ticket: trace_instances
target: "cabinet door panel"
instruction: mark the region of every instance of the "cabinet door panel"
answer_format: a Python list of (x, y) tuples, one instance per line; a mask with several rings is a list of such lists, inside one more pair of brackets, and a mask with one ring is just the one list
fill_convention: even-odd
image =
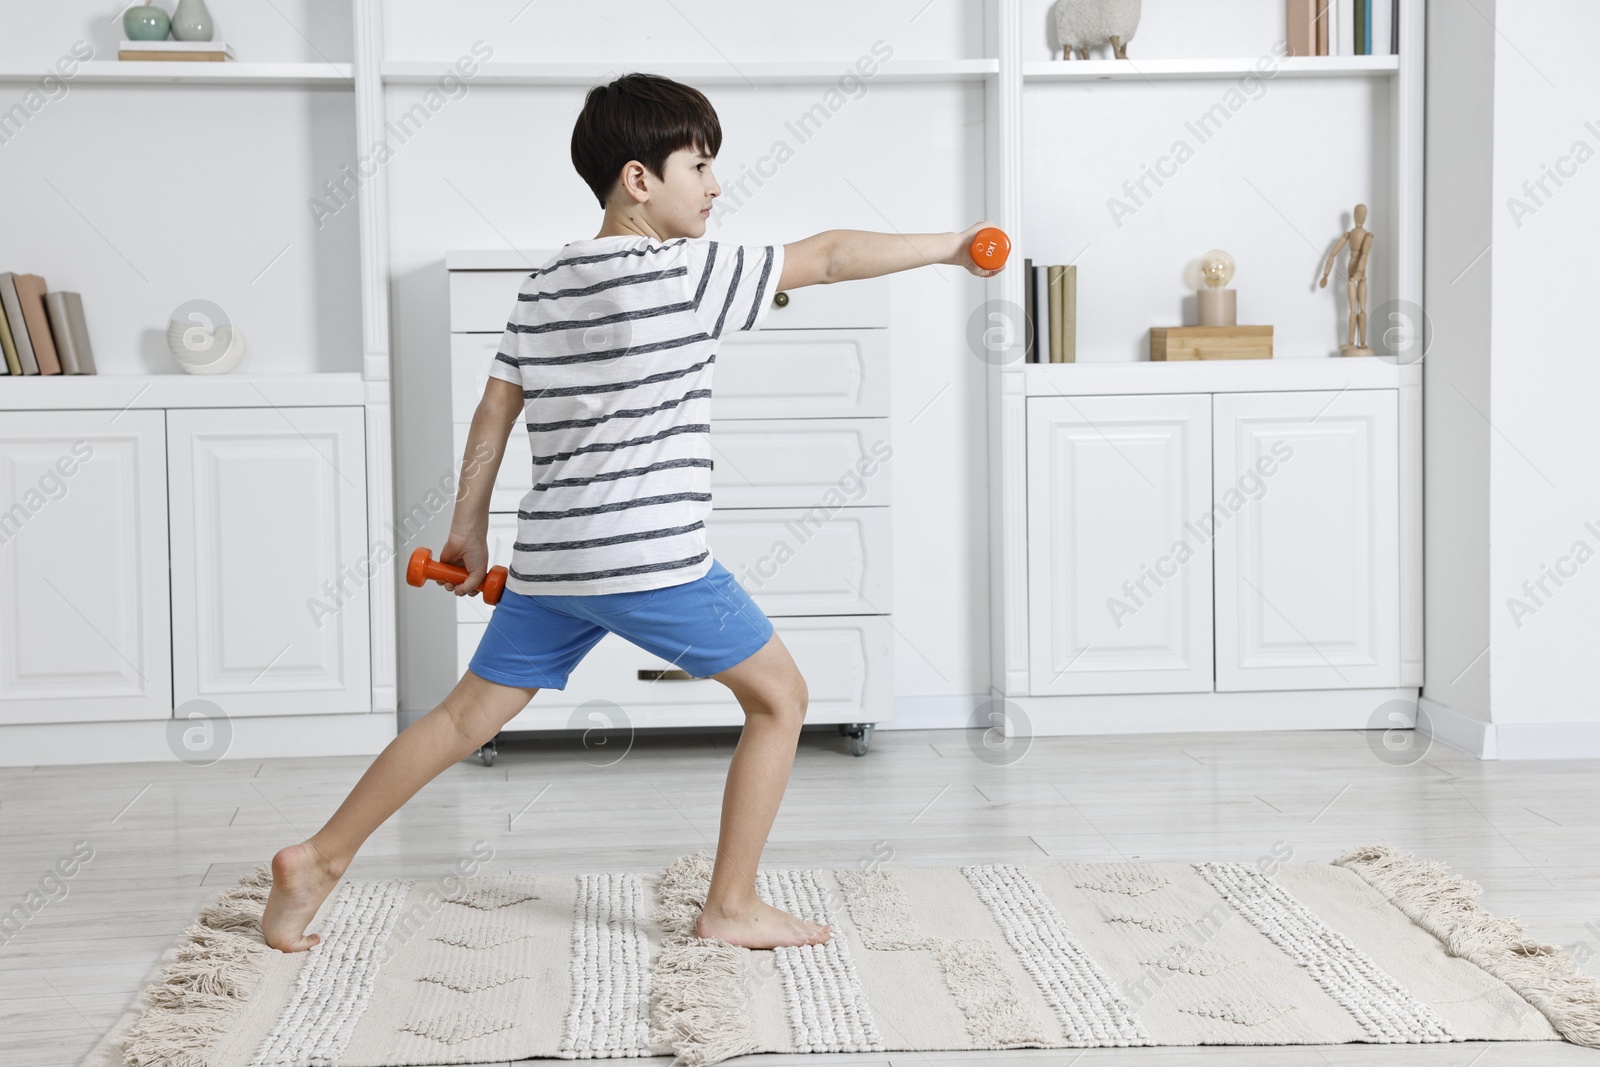
[(367, 544), (363, 411), (358, 408), (169, 410), (168, 418), (173, 574), (174, 690), (178, 704), (197, 697), (213, 701), (228, 715), (300, 714), (370, 711), (370, 626), (365, 561), (378, 551)]
[(1208, 395), (1152, 396), (1047, 397), (1028, 400), (1028, 492), (1030, 680), (1033, 695), (1210, 691), (1212, 680), (1210, 549), (1194, 525), (1207, 512), (1210, 496), (1210, 405)]
[(164, 428), (161, 411), (25, 411), (0, 413), (0, 564), (0, 724), (89, 722), (170, 718), (172, 713)]
[(1392, 390), (1350, 390), (1342, 392), (1219, 394), (1215, 397), (1216, 588), (1217, 686), (1218, 691), (1396, 686), (1398, 682), (1398, 517), (1396, 393)]

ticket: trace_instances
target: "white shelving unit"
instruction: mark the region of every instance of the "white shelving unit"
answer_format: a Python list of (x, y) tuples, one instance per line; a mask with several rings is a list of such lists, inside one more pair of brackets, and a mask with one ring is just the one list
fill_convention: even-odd
[[(7, 131), (9, 177), (83, 227), (60, 233), (20, 218), (9, 234), (7, 270), (43, 272), (50, 287), (84, 292), (100, 375), (0, 378), (0, 444), (9, 450), (8, 490), (20, 490), (72, 440), (93, 449), (99, 469), (85, 464), (73, 492), (8, 534), (30, 539), (33, 568), (8, 561), (0, 639), (0, 751), (6, 764), (172, 759), (184, 727), (176, 710), (198, 697), (216, 704), (227, 721), (208, 724), (228, 758), (378, 752), (397, 729), (395, 562), (374, 549), (392, 531), (393, 489), (386, 224), (382, 182), (362, 182), (338, 232), (309, 234), (301, 215), (305, 182), (273, 182), (271, 168), (302, 163), (334, 179), (338, 163), (376, 139), (384, 124), (380, 0), (352, 0), (347, 27), (319, 8), (328, 41), (349, 40), (350, 59), (209, 62), (77, 61), (83, 42), (62, 58), (0, 61), (0, 83), (20, 95), (49, 75), (68, 88), (39, 93)], [(251, 343), (246, 365), (234, 375), (190, 376), (172, 366), (159, 336), (173, 304), (185, 297), (209, 297), (244, 271), (225, 303)], [(108, 233), (107, 217), (124, 189), (142, 189), (170, 230), (132, 246)], [(259, 245), (223, 225), (196, 226), (189, 205), (242, 218), (244, 200), (290, 224)], [(255, 54), (320, 52), (291, 20), (277, 27), (242, 13)], [(332, 625), (308, 623), (300, 592), (317, 596), (324, 578), (343, 586)], [(38, 266), (47, 243), (84, 252), (73, 278)], [(89, 543), (71, 531), (101, 527), (117, 548), (84, 558)], [(49, 591), (31, 573), (92, 575), (63, 579)], [(272, 146), (271, 139), (296, 130), (305, 140)], [(74, 629), (74, 602), (94, 604)], [(31, 35), (48, 41), (64, 24)], [(247, 129), (228, 129), (247, 110)]]
[[(1030, 689), (1027, 414), (1032, 400), (1117, 396), (1392, 391), (1397, 401), (1398, 667), (1401, 693), (1420, 684), (1420, 369), (1322, 360), (1302, 322), (1285, 325), (1273, 366), (1153, 367), (1129, 359), (1148, 322), (1129, 315), (1125, 340), (1109, 347), (1085, 314), (1076, 366), (1024, 364), (1021, 335), (988, 370), (991, 543), (991, 691), (1029, 710), (1035, 731), (1194, 728), (1198, 709), (1206, 726), (1297, 726), (1349, 721), (1349, 705), (1324, 690), (1300, 694), (1312, 714), (1292, 720), (1272, 710), (1275, 693), (1166, 694), (1175, 704), (1137, 695), (1138, 715), (1118, 696), (1035, 696)], [(1260, 69), (1261, 57), (1220, 54), (1243, 22), (1259, 22), (1268, 5), (1252, 2), (1249, 18), (1222, 25), (1212, 8), (1148, 10), (1131, 59), (1056, 60), (1048, 49), (1048, 0), (972, 0), (913, 57), (890, 59), (873, 74), (874, 83), (981, 85), (985, 107), (985, 213), (1014, 236), (1013, 261), (1068, 262), (1083, 251), (1069, 231), (1083, 191), (1072, 187), (1103, 147), (1125, 143), (1129, 129), (1095, 122), (1139, 100), (1138, 125), (1182, 124), (1184, 93), (1218, 94)], [(315, 407), (359, 408), (364, 435), (367, 536), (374, 539), (395, 517), (390, 350), (388, 172), (381, 166), (352, 193), (359, 234), (313, 266), (318, 299), (302, 291), (286, 322), (314, 322), (322, 346), (255, 344), (245, 376), (213, 379), (125, 372), (140, 365), (96, 333), (104, 378), (76, 381), (0, 380), (0, 410), (89, 411)], [(331, 8), (306, 8), (340, 44), (322, 49), (262, 15), (253, 35), (280, 34), (282, 60), (209, 64), (84, 61), (69, 80), (94, 114), (59, 106), (68, 141), (132, 135), (113, 110), (151, 94), (169, 105), (181, 97), (201, 124), (232, 121), (230, 92), (253, 93), (263, 101), (304, 100), (303, 114), (279, 124), (308, 120), (312, 171), (328, 178), (385, 136), (387, 88), (433, 84), (453, 68), (433, 58), (433, 41), (411, 23), (397, 28), (394, 58), (386, 58), (383, 0), (351, 0), (348, 27), (329, 22)], [(1398, 56), (1277, 58), (1272, 82), (1346, 106), (1334, 128), (1372, 161), (1379, 249), (1372, 304), (1398, 299), (1421, 305), (1422, 6), (1407, 3)], [(744, 59), (721, 62), (493, 61), (478, 65), (473, 86), (591, 86), (627, 69), (651, 70), (700, 86), (818, 86), (837, 82), (850, 62)], [(241, 718), (234, 755), (377, 750), (386, 732), (314, 715), (299, 717), (288, 739), (266, 732), (267, 719)], [(376, 566), (369, 579), (371, 712), (397, 707), (395, 561)], [(1241, 322), (1250, 319), (1250, 285), (1319, 254), (1336, 215), (1360, 197), (1312, 179), (1306, 188), (1329, 195), (1314, 232), (1283, 235), (1284, 249), (1241, 261)], [(164, 740), (149, 744), (97, 722), (90, 751), (47, 732), (29, 736), (27, 760), (166, 757)], [(41, 56), (0, 60), (0, 83), (19, 89), (50, 71), (65, 21), (35, 37)], [(224, 160), (261, 170), (263, 133), (253, 125), (247, 142), (228, 141), (220, 128), (205, 135)], [(129, 335), (148, 316), (84, 285), (85, 297)], [(988, 298), (1021, 309), (1025, 272), (1014, 268), (987, 282)], [(1151, 249), (1130, 238), (1120, 277), (1134, 293), (1150, 270)], [(1271, 147), (1229, 130), (1236, 150), (1212, 158), (1265, 159)], [(29, 239), (13, 236), (11, 269), (28, 270)], [(555, 15), (556, 24), (596, 32), (587, 12)], [(964, 38), (982, 24), (983, 55), (962, 55)], [(184, 249), (192, 257), (233, 255), (225, 244)], [(69, 153), (54, 170), (84, 172), (88, 165)], [(486, 22), (465, 11), (463, 41)], [(8, 166), (24, 161), (29, 149), (7, 145)], [(1030, 136), (1029, 113), (1048, 122)], [(320, 297), (333, 316), (310, 314)], [(83, 176), (106, 185), (123, 177)]]
[[(1015, 237), (1011, 264), (1072, 263), (1109, 230), (1091, 214), (1114, 197), (1145, 215), (1142, 228), (1117, 229), (1089, 273), (1100, 292), (1085, 300), (1085, 266), (1079, 269), (1079, 363), (1026, 363), (1020, 327), (988, 361), (991, 525), (991, 688), (1035, 734), (1205, 729), (1365, 727), (1386, 699), (1414, 699), (1421, 681), (1421, 367), (1370, 359), (1327, 358), (1343, 330), (1343, 286), (1330, 285), (1320, 299), (1337, 302), (1337, 315), (1296, 303), (1300, 277), (1315, 295), (1311, 262), (1327, 254), (1340, 216), (1359, 200), (1373, 201), (1376, 247), (1369, 306), (1421, 302), (1424, 11), (1419, 3), (1403, 7), (1399, 55), (1282, 58), (1152, 55), (1135, 35), (1130, 59), (1059, 60), (1042, 54), (1043, 0), (988, 0), (990, 43), (1000, 68), (987, 87), (987, 215)], [(1259, 423), (1294, 437), (1321, 468), (1349, 474), (1327, 488), (1348, 510), (1323, 515), (1292, 476), (1267, 501), (1271, 522), (1330, 554), (1329, 568), (1357, 575), (1347, 603), (1326, 602), (1327, 649), (1263, 646), (1260, 602), (1240, 595), (1236, 552), (1259, 551), (1261, 516), (1240, 518), (1184, 574), (1164, 625), (1145, 625), (1146, 640), (1127, 637), (1073, 595), (1095, 584), (1075, 559), (1081, 545), (1101, 544), (1096, 560), (1140, 574), (1141, 554), (1156, 540), (1129, 511), (1147, 494), (1182, 516), (1210, 505), (1236, 471), (1211, 468), (1241, 462)], [(1279, 322), (1277, 352), (1271, 362), (1154, 364), (1137, 357), (1150, 325), (1179, 325), (1175, 267), (1215, 245), (1230, 246), (1229, 230), (1254, 243), (1254, 259), (1240, 256), (1240, 322)], [(1255, 104), (1249, 129), (1228, 128), (1229, 148), (1184, 174), (1185, 193), (1132, 184), (1149, 171), (1125, 142), (1161, 132), (1194, 141), (1192, 121), (1211, 108), (1220, 126), (1244, 105), (1216, 109), (1228, 87), (1264, 69), (1295, 89), (1247, 87), (1301, 107), (1299, 114)], [(1020, 326), (1026, 273), (1010, 269), (987, 282), (991, 304)], [(1205, 52), (1217, 47), (1215, 10), (1194, 8), (1195, 27), (1156, 26), (1170, 50), (1193, 37)], [(1293, 165), (1307, 173), (1287, 210), (1262, 190)], [(1346, 180), (1336, 165), (1339, 150), (1373, 163), (1376, 181)], [(1281, 229), (1279, 244), (1264, 243), (1249, 228), (1241, 202)], [(1315, 194), (1323, 213), (1311, 235), (1291, 215)], [(1326, 131), (1326, 144), (1280, 149), (1279, 139)], [(1101, 155), (1117, 158), (1135, 191), (1111, 182)], [(1317, 575), (1281, 587), (1313, 598)], [(1210, 210), (1223, 220), (1214, 230), (1193, 222)], [(1223, 235), (1193, 248), (1198, 233)]]

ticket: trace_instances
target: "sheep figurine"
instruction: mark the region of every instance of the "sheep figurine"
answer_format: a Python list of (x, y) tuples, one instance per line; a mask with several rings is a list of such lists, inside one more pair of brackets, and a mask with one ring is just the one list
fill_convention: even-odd
[(1140, 21), (1141, 0), (1056, 0), (1054, 11), (1057, 38), (1063, 50), (1063, 60), (1071, 59), (1073, 50), (1077, 49), (1080, 59), (1089, 59), (1089, 47), (1109, 43), (1116, 59), (1127, 59), (1126, 49)]

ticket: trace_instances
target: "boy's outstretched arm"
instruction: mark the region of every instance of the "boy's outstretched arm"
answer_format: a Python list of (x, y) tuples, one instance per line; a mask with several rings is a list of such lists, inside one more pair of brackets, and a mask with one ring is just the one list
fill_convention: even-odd
[(994, 224), (985, 220), (961, 232), (906, 234), (853, 230), (827, 230), (799, 242), (785, 245), (783, 270), (779, 282), (780, 289), (874, 277), (929, 265), (960, 265), (979, 277), (990, 277), (999, 271), (982, 269), (970, 258), (969, 247), (978, 231)]

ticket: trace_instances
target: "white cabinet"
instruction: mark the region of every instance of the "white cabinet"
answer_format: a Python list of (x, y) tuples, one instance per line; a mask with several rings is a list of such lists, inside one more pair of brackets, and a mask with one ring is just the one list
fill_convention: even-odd
[(1209, 395), (1036, 397), (1028, 402), (1028, 497), (1030, 680), (1033, 694), (1204, 692), (1212, 688), (1211, 568), (1208, 548), (1192, 531), (1209, 510), (1211, 418)]
[(0, 539), (0, 726), (167, 718), (172, 711), (167, 544), (168, 537), (163, 413), (159, 411), (63, 410), (0, 413)]
[(1352, 390), (1341, 392), (1222, 394), (1215, 396), (1215, 484), (1219, 513), (1233, 515), (1219, 524), (1215, 542), (1217, 691), (1395, 686), (1399, 683), (1398, 518), (1396, 393), (1391, 390)]
[(232, 716), (370, 711), (369, 596), (363, 411), (358, 408), (262, 408), (238, 410), (176, 410), (168, 412), (168, 472), (171, 524), (174, 700), (178, 706), (195, 697), (209, 699)]
[[(261, 719), (260, 727), (232, 730), (229, 754), (275, 754), (304, 747), (371, 752), (393, 734), (393, 720), (337, 714), (372, 712), (370, 588), (381, 556), (368, 546), (365, 409), (354, 404), (318, 406), (328, 391), (321, 382), (307, 383), (304, 405), (270, 402), (269, 396), (294, 393), (300, 383), (244, 379), (210, 383), (172, 374), (145, 387), (109, 376), (59, 382), (104, 408), (0, 411), (0, 499), (11, 503), (0, 515), (0, 764), (170, 758), (174, 711), (195, 698), (209, 700), (226, 719)], [(326, 732), (300, 733), (276, 720), (322, 715)], [(194, 401), (251, 400), (256, 406), (201, 406)]]
[(1236, 692), (1286, 690), (1378, 690), (1400, 685), (1400, 558), (1397, 393), (1393, 388), (1123, 395), (1035, 396), (1027, 400), (1028, 679), (1030, 696)]

